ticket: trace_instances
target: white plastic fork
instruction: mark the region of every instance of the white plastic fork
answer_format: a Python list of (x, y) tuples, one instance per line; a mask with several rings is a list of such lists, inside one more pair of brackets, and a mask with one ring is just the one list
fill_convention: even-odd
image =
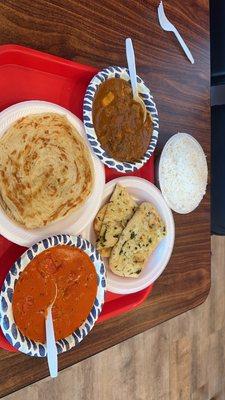
[(161, 1), (158, 7), (158, 14), (159, 22), (163, 30), (172, 32), (174, 33), (182, 48), (184, 52), (192, 64), (194, 64), (194, 59), (188, 47), (185, 43), (183, 39), (176, 28), (167, 18), (165, 14), (163, 5), (162, 1)]

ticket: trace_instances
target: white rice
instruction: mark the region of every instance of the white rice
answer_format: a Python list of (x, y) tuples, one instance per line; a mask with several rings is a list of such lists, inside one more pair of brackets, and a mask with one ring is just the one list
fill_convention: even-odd
[(202, 148), (198, 142), (190, 135), (183, 133), (178, 133), (169, 140), (164, 148), (160, 159), (159, 168), (159, 182), (162, 193), (170, 208), (179, 213), (187, 213), (193, 211), (200, 203), (206, 191), (208, 172), (206, 158)]

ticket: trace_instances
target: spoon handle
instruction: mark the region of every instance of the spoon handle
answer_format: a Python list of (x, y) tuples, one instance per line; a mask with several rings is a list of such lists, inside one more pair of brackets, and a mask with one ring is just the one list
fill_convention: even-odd
[(127, 38), (126, 41), (126, 55), (129, 72), (133, 94), (133, 98), (134, 97), (138, 94), (137, 85), (136, 69), (135, 56), (132, 41), (130, 38)]
[(176, 28), (174, 27), (173, 33), (174, 33), (182, 48), (187, 57), (192, 64), (194, 64), (194, 59), (188, 47), (181, 36)]
[(53, 378), (57, 377), (58, 373), (58, 364), (57, 349), (55, 341), (55, 337), (53, 324), (52, 313), (52, 309), (53, 308), (49, 307), (46, 320), (46, 335), (47, 355), (47, 359), (49, 368), (50, 376)]

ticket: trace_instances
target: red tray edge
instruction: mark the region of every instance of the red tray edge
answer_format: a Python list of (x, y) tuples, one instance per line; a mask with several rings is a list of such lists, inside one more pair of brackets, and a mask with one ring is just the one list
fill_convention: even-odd
[(43, 59), (54, 61), (63, 65), (71, 66), (74, 67), (78, 67), (85, 70), (85, 71), (89, 70), (91, 73), (95, 69), (97, 72), (98, 70), (96, 67), (76, 62), (76, 61), (69, 60), (52, 54), (43, 52), (32, 48), (15, 44), (3, 44), (5, 45), (0, 45), (0, 56), (8, 52), (19, 52), (17, 53), (32, 55)]
[[(21, 54), (25, 54), (30, 56), (34, 56), (36, 58), (41, 58), (47, 61), (52, 61), (62, 65), (73, 67), (77, 67), (83, 70), (93, 72), (94, 68), (97, 72), (98, 68), (83, 64), (47, 53), (24, 46), (19, 45), (15, 44), (5, 44), (0, 46), (0, 56), (4, 56), (4, 53), (11, 52), (16, 52)], [(152, 290), (153, 285), (151, 285), (142, 291), (142, 296), (135, 302), (131, 304), (126, 305), (122, 305), (121, 308), (106, 312), (100, 315), (97, 322), (101, 323), (109, 319), (113, 318), (126, 312), (130, 311), (135, 308), (143, 302), (144, 302)], [(14, 352), (18, 351), (14, 348), (6, 341), (6, 343), (4, 343), (4, 347), (2, 347), (0, 342), (0, 348)]]
[(140, 299), (132, 304), (122, 306), (120, 309), (116, 309), (113, 311), (105, 312), (104, 314), (100, 314), (99, 319), (98, 317), (97, 323), (101, 323), (109, 319), (114, 318), (122, 314), (130, 311), (137, 307), (145, 301), (150, 294), (153, 288), (153, 284), (152, 284), (142, 291), (142, 297), (140, 297)]

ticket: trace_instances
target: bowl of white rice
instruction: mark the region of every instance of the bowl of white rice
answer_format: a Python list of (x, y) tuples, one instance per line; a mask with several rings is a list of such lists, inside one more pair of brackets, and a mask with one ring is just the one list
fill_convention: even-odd
[(161, 154), (158, 166), (158, 180), (161, 191), (169, 207), (174, 211), (181, 214), (185, 214), (194, 210), (200, 203), (206, 191), (208, 172), (206, 157), (202, 148), (198, 141), (190, 135), (186, 133), (177, 133), (170, 138), (166, 144)]

